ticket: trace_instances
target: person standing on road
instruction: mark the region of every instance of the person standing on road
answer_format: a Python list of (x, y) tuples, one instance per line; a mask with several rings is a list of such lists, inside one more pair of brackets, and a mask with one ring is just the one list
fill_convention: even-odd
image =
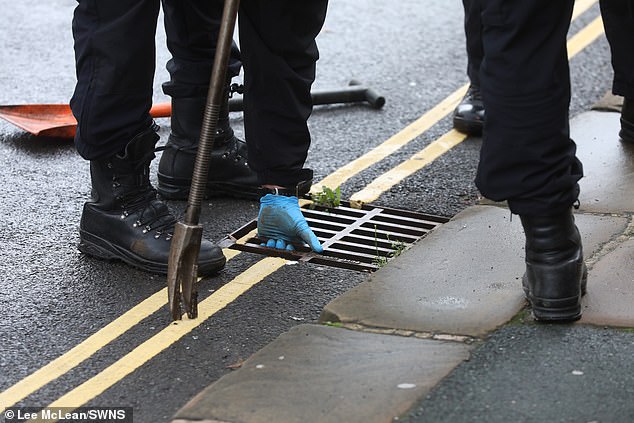
[[(176, 220), (164, 202), (159, 200), (149, 178), (149, 169), (158, 139), (157, 128), (149, 114), (155, 66), (155, 34), (160, 4), (159, 0), (120, 0), (113, 2), (79, 0), (73, 17), (77, 80), (70, 106), (78, 122), (75, 144), (80, 155), (90, 162), (93, 199), (84, 205), (80, 226), (80, 251), (100, 259), (118, 259), (143, 270), (166, 273), (172, 233)], [(328, 0), (314, 0), (310, 2), (242, 0), (239, 13), (241, 57), (235, 47), (230, 62), (229, 76), (237, 75), (242, 60), (245, 86), (244, 99), (245, 134), (248, 141), (248, 163), (244, 144), (234, 137), (228, 121), (228, 105), (220, 116), (209, 173), (209, 187), (217, 193), (250, 197), (263, 195), (258, 220), (259, 235), (277, 248), (292, 248), (291, 241), (307, 242), (314, 251), (321, 252), (322, 248), (300, 212), (297, 197), (310, 189), (313, 171), (303, 168), (310, 142), (307, 120), (312, 108), (310, 88), (314, 78), (318, 52), (315, 39), (324, 22)], [(168, 47), (172, 56), (167, 67), (171, 80), (162, 86), (173, 102), (172, 130), (159, 167), (161, 193), (172, 198), (186, 197), (198, 140), (215, 48), (223, 2), (198, 0), (163, 0)], [(202, 240), (198, 268), (201, 277), (221, 270), (226, 260), (220, 249), (208, 240)]]
[(613, 94), (624, 97), (623, 105), (621, 113), (621, 129), (619, 135), (623, 141), (634, 142), (634, 48), (630, 45), (634, 39), (634, 0), (600, 0), (600, 7), (607, 39), (610, 45), (614, 75), (612, 90)]
[(503, 0), (481, 0), (481, 11), (483, 58), (480, 71), (481, 90), (486, 112), (485, 129), (475, 184), (484, 196), (496, 201), (507, 201), (511, 212), (519, 215), (525, 234), (526, 271), (523, 277), (523, 287), (536, 319), (542, 321), (573, 321), (581, 317), (580, 298), (585, 291), (587, 272), (583, 256), (581, 238), (573, 217), (572, 208), (578, 201), (579, 189), (578, 182), (583, 175), (582, 165), (576, 156), (576, 146), (569, 133), (570, 76), (567, 55), (566, 39), (575, 0), (533, 0), (510, 2)]
[[(621, 129), (619, 135), (624, 141), (634, 142), (634, 78), (633, 74), (634, 64), (634, 49), (627, 47), (634, 37), (634, 7), (630, 0), (600, 0), (599, 2), (607, 39), (611, 47), (612, 61), (615, 74), (612, 93), (624, 97), (621, 119)], [(482, 28), (480, 15), (481, 9), (479, 0), (463, 0), (465, 15), (464, 26), (466, 38), (466, 48), (468, 60), (467, 73), (470, 83), (466, 94), (453, 113), (453, 128), (468, 135), (481, 136), (485, 117), (485, 112), (480, 90), (479, 71), (483, 56), (482, 45)]]

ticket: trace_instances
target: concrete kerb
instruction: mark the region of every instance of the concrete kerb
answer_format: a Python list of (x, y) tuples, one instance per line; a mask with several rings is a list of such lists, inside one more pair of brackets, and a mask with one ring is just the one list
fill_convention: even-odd
[(246, 361), (238, 371), (228, 374), (209, 387), (195, 398), (174, 417), (178, 421), (199, 421), (203, 419), (233, 423), (242, 422), (256, 423), (287, 422), (388, 422), (408, 411), (415, 403), (459, 364), (469, 357), (469, 346), (451, 341), (437, 341), (366, 333), (319, 325), (300, 325), (283, 334)]
[[(329, 303), (322, 312), (321, 321), (339, 322), (345, 325), (355, 325), (359, 328), (408, 331), (433, 337), (444, 336), (481, 338), (513, 318), (525, 305), (520, 279), (524, 269), (523, 244), (524, 240), (519, 218), (512, 219), (508, 209), (494, 206), (474, 206), (456, 215), (451, 221), (435, 230), (404, 254), (369, 277), (366, 281)], [(597, 257), (605, 253), (605, 246), (617, 239), (629, 229), (628, 217), (587, 214), (577, 214), (576, 219), (581, 231), (587, 257)]]

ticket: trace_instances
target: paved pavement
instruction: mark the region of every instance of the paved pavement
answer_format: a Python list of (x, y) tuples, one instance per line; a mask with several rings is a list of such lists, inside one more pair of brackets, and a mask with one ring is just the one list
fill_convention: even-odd
[(219, 379), (184, 406), (172, 419), (179, 423), (196, 421), (241, 423), (272, 422), (470, 422), (475, 421), (498, 422), (525, 421), (634, 422), (634, 293), (633, 284), (634, 246), (632, 214), (634, 210), (634, 147), (618, 140), (619, 114), (592, 110), (572, 119), (571, 130), (587, 175), (581, 182), (581, 207), (576, 212), (589, 271), (588, 293), (583, 300), (583, 317), (578, 323), (561, 325), (535, 324), (523, 298), (520, 277), (523, 272), (523, 237), (519, 217), (513, 217), (503, 204), (482, 204), (468, 208), (375, 273), (364, 282), (329, 303), (322, 311), (321, 325), (300, 325), (285, 333), (244, 362), (241, 368)]

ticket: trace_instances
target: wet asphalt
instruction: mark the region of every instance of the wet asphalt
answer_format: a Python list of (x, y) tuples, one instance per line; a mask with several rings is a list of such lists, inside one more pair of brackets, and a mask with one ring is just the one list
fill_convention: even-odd
[[(0, 391), (5, 390), (74, 346), (164, 286), (165, 278), (83, 256), (76, 248), (82, 204), (90, 197), (89, 169), (68, 140), (37, 139), (0, 120), (1, 222), (0, 303), (4, 317), (0, 322)], [(388, 103), (379, 111), (363, 105), (317, 106), (310, 120), (313, 141), (307, 165), (315, 170), (316, 181), (389, 138), (466, 82), (461, 2), (429, 1), (423, 7), (416, 0), (405, 0), (393, 5), (376, 0), (331, 2), (326, 24), (318, 40), (321, 52), (315, 89), (331, 89), (347, 85), (351, 79), (358, 79), (386, 97)], [(164, 422), (195, 394), (282, 333), (299, 323), (316, 323), (324, 304), (366, 279), (363, 273), (306, 264), (284, 266), (169, 348), (87, 404), (96, 406), (117, 405), (134, 406), (136, 422)], [(0, 0), (0, 104), (67, 103), (75, 83), (71, 27), (74, 0), (12, 2)], [(382, 195), (376, 204), (451, 217), (479, 199), (473, 182), (481, 140), (472, 138)], [(122, 357), (140, 343), (170, 323), (165, 306), (82, 364), (17, 404), (43, 407)], [(573, 93), (571, 115), (587, 110), (610, 88), (611, 71), (606, 41), (602, 38), (586, 48), (572, 62)], [(221, 198), (205, 202), (201, 219), (207, 239), (218, 240), (257, 216), (257, 203)], [(399, 151), (348, 181), (341, 187), (345, 199), (452, 128), (447, 117)], [(251, 254), (240, 254), (218, 276), (202, 281), (201, 296), (210, 294), (261, 258)], [(159, 24), (154, 102), (167, 101), (159, 86), (167, 79), (165, 37)], [(509, 326), (499, 337), (520, 336), (537, 345), (557, 335), (535, 327)], [(608, 331), (571, 341), (570, 348), (581, 349), (602, 344), (605, 335), (622, 336)], [(572, 25), (573, 33), (599, 14), (596, 5)], [(169, 133), (169, 119), (158, 119), (162, 144)], [(233, 113), (232, 125), (241, 134), (241, 114)], [(174, 202), (169, 205), (182, 214), (184, 203)], [(436, 395), (457, 395), (452, 384), (448, 393), (441, 391)], [(447, 410), (437, 409), (435, 416), (445, 416)], [(495, 349), (498, 338), (493, 338), (490, 348)], [(480, 360), (488, 361), (484, 351)]]
[(438, 385), (412, 411), (399, 420), (411, 423), (436, 422), (532, 422), (540, 421), (561, 422), (630, 422), (634, 415), (631, 400), (634, 394), (634, 385), (628, 358), (634, 354), (634, 335), (632, 331), (605, 327), (588, 327), (568, 325), (541, 325), (532, 323), (528, 317), (523, 324), (511, 324), (493, 333), (487, 341), (473, 352), (469, 360), (461, 365)]

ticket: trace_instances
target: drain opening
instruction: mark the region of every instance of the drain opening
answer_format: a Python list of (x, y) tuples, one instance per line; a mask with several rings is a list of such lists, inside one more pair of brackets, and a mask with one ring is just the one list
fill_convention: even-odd
[(228, 248), (270, 256), (281, 257), (295, 261), (301, 261), (358, 271), (374, 272), (401, 250), (405, 249), (423, 237), (437, 226), (447, 222), (448, 218), (403, 210), (366, 205), (359, 209), (350, 207), (350, 203), (342, 201), (339, 207), (331, 209), (318, 206), (312, 209), (307, 205), (302, 206), (302, 211), (309, 225), (324, 246), (324, 252), (320, 254), (313, 253), (306, 245), (295, 245), (296, 251), (287, 251), (264, 247), (260, 245), (263, 241), (256, 236), (257, 228), (257, 221), (253, 220), (225, 237), (219, 244), (223, 248)]

